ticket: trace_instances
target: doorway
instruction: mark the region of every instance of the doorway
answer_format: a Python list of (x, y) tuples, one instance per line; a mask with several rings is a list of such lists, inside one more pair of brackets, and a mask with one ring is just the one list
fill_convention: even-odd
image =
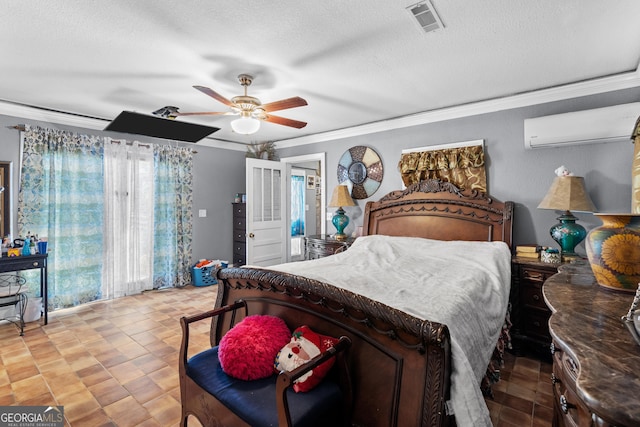
[[(288, 231), (290, 243), (289, 257), (291, 261), (303, 260), (305, 255), (305, 243), (304, 238), (311, 235), (324, 234), (326, 229), (326, 201), (324, 196), (325, 192), (325, 153), (317, 153), (294, 157), (282, 158), (281, 161), (291, 165), (291, 176), (289, 186), (291, 194), (290, 206), (291, 218), (291, 226)], [(300, 189), (303, 196), (295, 193), (294, 186)]]

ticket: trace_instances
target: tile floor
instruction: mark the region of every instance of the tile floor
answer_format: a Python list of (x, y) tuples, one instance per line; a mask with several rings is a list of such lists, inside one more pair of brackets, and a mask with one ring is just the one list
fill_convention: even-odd
[(551, 380), (552, 367), (550, 363), (542, 362), (534, 358), (524, 357), (516, 357), (509, 353), (505, 353), (505, 365), (501, 371), (501, 380), (493, 386), (494, 399), (486, 399), (493, 423), (495, 427), (534, 427), (551, 426), (553, 411), (553, 398)]
[[(182, 289), (155, 291), (105, 302), (98, 302), (50, 313), (48, 325), (42, 326), (40, 322), (27, 323), (24, 337), (20, 337), (15, 325), (5, 322), (0, 322), (0, 405), (64, 405), (66, 426), (178, 426), (180, 419), (180, 398), (178, 382), (177, 361), (181, 335), (178, 317), (211, 309), (215, 298), (215, 287), (188, 287)], [(495, 398), (487, 401), (495, 427), (551, 426), (552, 402), (549, 365), (532, 359), (507, 355), (502, 381), (494, 386)], [(207, 322), (200, 322), (202, 337), (191, 341), (190, 345), (196, 352), (208, 345)], [(196, 419), (190, 419), (190, 426), (200, 426)]]

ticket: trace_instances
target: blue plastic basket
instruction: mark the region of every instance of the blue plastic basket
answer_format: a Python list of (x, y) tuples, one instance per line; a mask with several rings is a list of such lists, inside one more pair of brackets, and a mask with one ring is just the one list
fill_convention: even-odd
[[(206, 267), (198, 268), (192, 267), (192, 280), (194, 286), (207, 286), (218, 283), (215, 277), (216, 267)], [(220, 268), (227, 268), (229, 264), (225, 263), (221, 263)]]

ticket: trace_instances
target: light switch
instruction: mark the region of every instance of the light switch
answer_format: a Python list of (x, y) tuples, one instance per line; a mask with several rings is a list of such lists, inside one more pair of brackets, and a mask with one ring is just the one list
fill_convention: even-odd
[(199, 212), (199, 217), (203, 218), (206, 217), (207, 217), (207, 213), (206, 209), (200, 209)]

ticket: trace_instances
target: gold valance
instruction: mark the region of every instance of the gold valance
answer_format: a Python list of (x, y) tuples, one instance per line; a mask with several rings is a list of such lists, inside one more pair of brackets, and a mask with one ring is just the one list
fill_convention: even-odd
[(402, 154), (399, 164), (400, 173), (405, 186), (427, 179), (437, 179), (453, 183), (461, 189), (472, 189), (483, 193), (487, 193), (484, 153), (483, 145), (470, 146), (408, 153)]

